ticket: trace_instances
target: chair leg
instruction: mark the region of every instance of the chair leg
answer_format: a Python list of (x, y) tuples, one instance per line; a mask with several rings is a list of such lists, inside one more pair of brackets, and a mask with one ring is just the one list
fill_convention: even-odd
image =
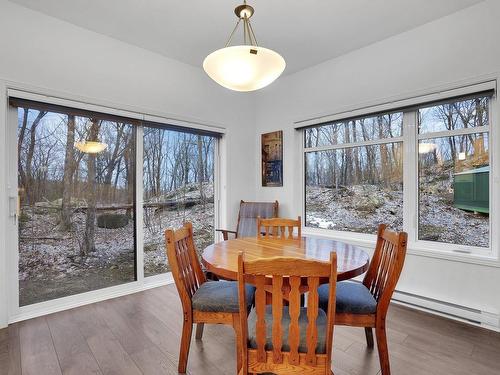
[[(240, 370), (242, 370), (242, 355), (243, 357), (241, 342), (242, 341), (241, 336), (241, 329), (239, 317), (239, 314), (234, 314), (233, 317), (233, 328), (235, 332), (236, 346), (237, 369), (237, 373), (240, 373)], [(242, 373), (244, 374), (247, 372), (243, 371)]]
[(371, 327), (365, 327), (365, 334), (368, 348), (372, 349), (374, 347), (373, 332)]
[(201, 340), (203, 336), (204, 328), (204, 323), (197, 323), (195, 337), (197, 340)]
[(193, 324), (191, 319), (186, 319), (183, 324), (180, 351), (179, 357), (178, 372), (183, 374), (186, 373), (188, 358), (191, 340)]
[(390, 368), (389, 355), (386, 335), (385, 324), (379, 324), (378, 321), (375, 328), (376, 334), (377, 345), (381, 370), (381, 375), (390, 375)]

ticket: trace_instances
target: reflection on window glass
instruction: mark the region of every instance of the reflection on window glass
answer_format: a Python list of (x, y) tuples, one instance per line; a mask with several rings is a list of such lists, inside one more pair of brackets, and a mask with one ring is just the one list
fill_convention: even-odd
[(361, 142), (398, 137), (402, 136), (402, 127), (403, 113), (394, 113), (390, 114), (332, 123), (306, 129), (305, 132), (305, 147), (309, 148), (327, 146), (340, 144)]
[(130, 124), (29, 109), (18, 108), (18, 177), (20, 212), (19, 217), (19, 270), (20, 306), (27, 305), (119, 284), (135, 280), (134, 182), (135, 170), (135, 128)]
[(419, 221), (418, 236), (420, 240), (425, 240), (472, 246), (489, 247), (489, 172), (488, 133), (477, 133), (464, 135), (421, 140), (419, 144)]
[(419, 109), (419, 133), (421, 134), (444, 131), (450, 131), (476, 127), (487, 126), (489, 123), (489, 97), (481, 97), (472, 99)]
[(387, 223), (394, 230), (402, 230), (402, 187), (402, 143), (390, 143), (370, 146), (364, 146), (306, 153), (306, 226), (315, 227), (344, 231), (367, 233), (376, 233), (379, 223)]
[(196, 248), (200, 253), (205, 247), (214, 242), (214, 154), (216, 139), (212, 137), (178, 132), (159, 128), (144, 127), (144, 153), (143, 172), (144, 206), (144, 275), (150, 276), (170, 271), (165, 253), (164, 230), (168, 228), (178, 228), (186, 221), (192, 221)]

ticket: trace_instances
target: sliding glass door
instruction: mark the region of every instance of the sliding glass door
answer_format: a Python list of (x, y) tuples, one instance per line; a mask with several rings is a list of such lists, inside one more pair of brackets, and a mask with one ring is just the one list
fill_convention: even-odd
[(164, 229), (181, 226), (185, 221), (190, 221), (193, 225), (196, 248), (201, 251), (208, 245), (214, 242), (214, 227), (215, 217), (214, 194), (214, 167), (216, 138), (212, 136), (197, 134), (193, 134), (155, 127), (145, 126), (143, 140), (144, 149), (143, 166), (143, 195), (144, 273), (146, 277), (168, 272), (169, 268), (165, 253)]
[(23, 306), (133, 281), (136, 277), (135, 223), (134, 196), (135, 172), (135, 127), (125, 122), (110, 121), (102, 118), (77, 116), (70, 113), (59, 113), (27, 108), (18, 108), (18, 125), (17, 134), (19, 213), (18, 219), (19, 257), (19, 305)]
[[(13, 252), (11, 281), (19, 287), (12, 295), (12, 315), (31, 314), (35, 311), (57, 309), (60, 304), (80, 303), (106, 295), (138, 290), (146, 283), (156, 283), (168, 280), (169, 268), (165, 250), (164, 232), (166, 228), (179, 227), (186, 221), (192, 222), (197, 249), (201, 252), (205, 247), (214, 242), (216, 217), (218, 133), (175, 125), (148, 122), (131, 118), (24, 99), (10, 98), (10, 136), (12, 161), (9, 168), (9, 210), (15, 230), (11, 237)], [(117, 289), (101, 290), (122, 285)], [(84, 291), (92, 294), (80, 296)]]

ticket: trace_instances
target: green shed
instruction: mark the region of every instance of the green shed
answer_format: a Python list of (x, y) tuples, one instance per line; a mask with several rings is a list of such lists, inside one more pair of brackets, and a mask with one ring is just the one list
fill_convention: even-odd
[(454, 206), (460, 209), (489, 214), (489, 176), (490, 166), (478, 168), (454, 174)]

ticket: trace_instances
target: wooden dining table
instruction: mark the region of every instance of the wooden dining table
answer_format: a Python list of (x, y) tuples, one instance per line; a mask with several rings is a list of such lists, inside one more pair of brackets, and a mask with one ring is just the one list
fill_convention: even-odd
[(208, 271), (224, 279), (237, 280), (238, 272), (238, 254), (242, 252), (246, 261), (276, 257), (289, 257), (329, 262), (331, 252), (337, 252), (338, 281), (351, 279), (366, 272), (369, 264), (369, 256), (365, 251), (358, 247), (344, 242), (311, 236), (303, 236), (299, 238), (287, 239), (248, 237), (233, 239), (213, 244), (204, 249), (202, 256), (202, 262)]

